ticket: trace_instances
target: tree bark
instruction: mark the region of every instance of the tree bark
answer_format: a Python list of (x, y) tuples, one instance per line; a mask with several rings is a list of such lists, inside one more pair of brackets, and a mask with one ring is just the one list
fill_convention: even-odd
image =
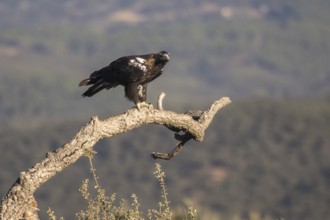
[[(95, 116), (67, 143), (52, 152), (46, 153), (46, 158), (25, 172), (21, 172), (19, 177), (13, 185), (5, 197), (1, 202), (0, 211), (0, 219), (6, 220), (25, 219), (39, 219), (37, 213), (38, 209), (36, 200), (34, 198), (34, 192), (44, 183), (52, 177), (63, 170), (70, 165), (74, 163), (88, 150), (92, 149), (95, 144), (100, 140), (104, 138), (108, 138), (121, 133), (127, 132), (133, 129), (146, 124), (156, 124), (163, 125), (176, 131), (183, 131), (191, 138), (199, 142), (203, 140), (205, 131), (211, 122), (215, 114), (223, 107), (231, 102), (228, 97), (223, 97), (216, 101), (205, 111), (201, 112), (198, 116), (198, 121), (194, 116), (187, 114), (180, 114), (170, 111), (163, 110), (162, 107), (155, 109), (152, 106), (138, 110), (135, 108), (129, 110), (121, 115), (115, 116), (104, 120), (100, 120)], [(157, 105), (161, 106), (162, 95)], [(188, 140), (186, 135), (183, 144)]]

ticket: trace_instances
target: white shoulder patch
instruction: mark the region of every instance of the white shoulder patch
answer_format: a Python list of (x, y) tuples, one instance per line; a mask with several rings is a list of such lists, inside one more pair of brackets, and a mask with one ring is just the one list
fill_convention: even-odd
[(146, 63), (146, 60), (142, 58), (138, 57), (134, 58), (136, 59), (132, 59), (129, 61), (129, 65), (133, 66), (140, 69), (141, 70), (145, 73), (147, 72), (147, 68), (144, 64)]
[(141, 63), (145, 63), (146, 61), (146, 60), (140, 57), (136, 57), (136, 60)]

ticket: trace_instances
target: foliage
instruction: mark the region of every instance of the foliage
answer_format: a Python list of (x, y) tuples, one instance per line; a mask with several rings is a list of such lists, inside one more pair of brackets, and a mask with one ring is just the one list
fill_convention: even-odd
[(159, 182), (161, 190), (161, 196), (163, 200), (163, 202), (159, 202), (158, 205), (158, 210), (152, 209), (153, 210), (148, 210), (148, 215), (149, 219), (154, 219), (152, 218), (159, 219), (171, 219), (172, 213), (169, 206), (170, 202), (168, 199), (168, 194), (165, 182), (165, 174), (163, 170), (162, 169), (160, 164), (156, 163), (155, 165), (155, 169), (154, 174), (156, 178)]
[[(89, 179), (84, 180), (82, 185), (79, 190), (85, 200), (87, 204), (87, 210), (82, 210), (76, 214), (77, 218), (81, 220), (86, 220), (91, 219), (96, 220), (103, 219), (101, 220), (130, 219), (135, 220), (144, 219), (143, 214), (139, 209), (140, 205), (136, 194), (132, 194), (132, 203), (130, 207), (124, 199), (122, 199), (117, 208), (116, 203), (117, 197), (115, 193), (109, 196), (107, 196), (104, 189), (99, 185), (97, 176), (96, 171), (93, 167), (91, 158), (94, 157), (88, 153), (88, 157), (90, 162), (91, 167), (91, 171), (93, 175), (95, 183), (94, 187), (96, 195), (95, 197), (92, 196), (89, 189)], [(165, 183), (165, 174), (162, 169), (160, 164), (156, 163), (155, 168), (154, 174), (156, 178), (159, 182), (161, 190), (161, 196), (163, 201), (158, 203), (158, 209), (149, 209), (147, 215), (149, 220), (156, 219), (172, 219), (171, 217), (173, 214), (170, 208), (169, 204), (168, 195)], [(188, 212), (185, 219), (190, 220), (196, 219), (197, 213), (192, 207), (189, 207)], [(55, 212), (48, 208), (48, 210), (49, 219), (56, 220)]]

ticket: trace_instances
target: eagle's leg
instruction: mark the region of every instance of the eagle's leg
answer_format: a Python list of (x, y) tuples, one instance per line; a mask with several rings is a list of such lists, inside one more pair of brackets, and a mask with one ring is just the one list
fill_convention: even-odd
[(137, 88), (137, 92), (138, 98), (137, 96), (138, 102), (136, 102), (136, 106), (138, 109), (139, 111), (142, 108), (146, 107), (148, 108), (153, 107), (152, 105), (146, 102), (147, 94), (147, 84), (141, 84), (143, 85), (138, 85)]

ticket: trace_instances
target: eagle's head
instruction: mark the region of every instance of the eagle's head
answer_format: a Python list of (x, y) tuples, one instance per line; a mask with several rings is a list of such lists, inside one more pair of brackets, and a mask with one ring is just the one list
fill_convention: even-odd
[(161, 62), (168, 62), (170, 60), (170, 56), (168, 52), (166, 51), (161, 51), (155, 56), (158, 58), (155, 58)]

